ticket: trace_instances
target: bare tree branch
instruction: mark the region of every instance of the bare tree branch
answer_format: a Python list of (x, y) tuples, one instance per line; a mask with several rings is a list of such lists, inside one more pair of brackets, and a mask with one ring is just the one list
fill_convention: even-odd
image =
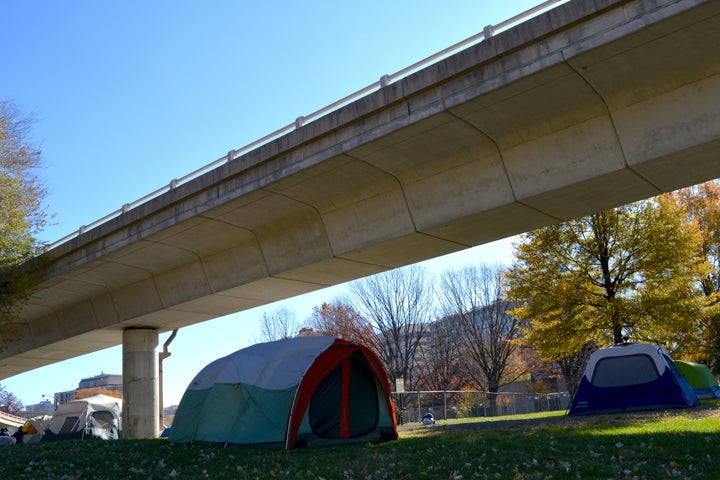
[(444, 312), (447, 318), (456, 322), (461, 336), (465, 339), (464, 348), (468, 362), (474, 368), (475, 378), (483, 390), (496, 393), (503, 384), (516, 379), (517, 375), (509, 375), (510, 360), (517, 348), (515, 341), (519, 333), (517, 320), (506, 312), (513, 307), (504, 297), (501, 270), (499, 266), (480, 265), (482, 266), (470, 266), (446, 272), (441, 276), (441, 295)]
[(426, 272), (422, 267), (413, 266), (393, 270), (352, 283), (350, 288), (358, 309), (373, 327), (379, 338), (381, 356), (392, 382), (402, 378), (407, 389), (412, 389), (416, 383), (413, 374), (417, 350), (425, 332), (429, 321), (433, 318), (433, 291)]
[(265, 342), (273, 341), (295, 337), (298, 333), (300, 326), (296, 314), (285, 307), (281, 307), (270, 313), (264, 312), (262, 316), (260, 337), (259, 342)]

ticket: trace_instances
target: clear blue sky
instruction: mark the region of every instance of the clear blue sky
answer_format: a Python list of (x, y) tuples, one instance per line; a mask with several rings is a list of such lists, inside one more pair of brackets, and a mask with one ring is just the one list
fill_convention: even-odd
[[(54, 241), (193, 170), (337, 100), (411, 64), (479, 32), (488, 24), (497, 24), (540, 3), (536, 0), (365, 1), (361, 2), (264, 0), (260, 1), (109, 0), (101, 1), (0, 0), (0, 97), (16, 102), (21, 110), (37, 117), (33, 133), (42, 146), (45, 167), (41, 175), (50, 192), (46, 200), (55, 223), (40, 235), (43, 241)], [(172, 356), (164, 362), (166, 405), (177, 404), (190, 380), (208, 362), (253, 343), (262, 313), (285, 305), (304, 320), (315, 306), (333, 299), (343, 288), (338, 287), (182, 329), (170, 349)], [(104, 373), (121, 373), (121, 348), (116, 347), (1, 380), (1, 384), (27, 404), (41, 402), (41, 395), (76, 388), (79, 379)], [(509, 261), (511, 249), (509, 240), (426, 264), (433, 270), (470, 263)]]

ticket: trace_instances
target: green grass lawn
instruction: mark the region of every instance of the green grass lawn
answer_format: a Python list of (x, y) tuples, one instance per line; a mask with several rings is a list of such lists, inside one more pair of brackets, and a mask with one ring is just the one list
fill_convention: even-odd
[(719, 479), (720, 463), (716, 459), (720, 436), (720, 407), (715, 405), (697, 409), (567, 418), (560, 412), (541, 415), (505, 417), (461, 422), (439, 422), (436, 426), (405, 425), (400, 428), (400, 440), (394, 442), (284, 451), (264, 448), (173, 445), (164, 440), (74, 441), (20, 445), (0, 448), (0, 479), (274, 479), (472, 479)]

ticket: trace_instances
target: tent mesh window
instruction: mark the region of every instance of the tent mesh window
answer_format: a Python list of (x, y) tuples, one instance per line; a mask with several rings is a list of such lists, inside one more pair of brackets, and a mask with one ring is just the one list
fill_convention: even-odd
[(111, 412), (107, 411), (97, 411), (92, 413), (93, 425), (97, 428), (108, 429), (112, 428), (113, 416)]
[(58, 434), (61, 435), (73, 433), (76, 429), (79, 419), (79, 417), (75, 416), (68, 416), (65, 420)]
[(592, 378), (591, 383), (598, 387), (620, 387), (637, 384), (648, 383), (653, 381), (660, 377), (654, 361), (650, 356), (643, 354), (618, 357), (610, 357), (604, 358), (598, 361), (595, 367)]
[[(349, 385), (347, 396), (347, 408), (350, 438), (358, 437), (369, 433), (376, 427), (379, 420), (379, 409), (377, 388), (374, 376), (372, 371), (366, 362), (356, 357), (351, 357)], [(338, 439), (344, 436), (341, 432), (342, 417), (343, 388), (342, 365), (339, 365), (324, 379), (318, 387), (311, 401), (309, 409), (309, 421), (313, 432), (320, 437), (330, 439)]]

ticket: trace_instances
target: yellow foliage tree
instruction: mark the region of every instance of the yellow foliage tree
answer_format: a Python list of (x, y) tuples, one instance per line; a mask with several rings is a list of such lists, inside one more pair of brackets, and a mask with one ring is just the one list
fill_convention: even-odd
[(713, 266), (702, 276), (697, 279), (700, 289), (705, 297), (706, 303), (705, 313), (700, 319), (699, 325), (700, 343), (697, 349), (689, 355), (686, 359), (708, 364), (716, 373), (720, 373), (720, 184), (716, 181), (712, 181), (681, 190), (672, 194), (671, 198), (675, 200), (684, 211), (688, 218), (695, 222), (700, 230), (702, 241), (699, 253)]
[(507, 273), (508, 295), (519, 303), (512, 314), (526, 323), (523, 340), (547, 359), (556, 361), (573, 357), (586, 345), (594, 342), (600, 347), (620, 343), (626, 339), (660, 342), (679, 354), (696, 348), (697, 318), (702, 314), (703, 302), (695, 280), (707, 272), (708, 265), (698, 253), (701, 240), (697, 224), (689, 221), (674, 201), (665, 195), (653, 199), (601, 212), (582, 218), (536, 230), (526, 234), (516, 249), (516, 260)]
[(41, 154), (40, 149), (28, 139), (32, 118), (22, 115), (13, 103), (0, 100), (0, 352), (4, 349), (8, 341), (12, 340), (16, 334), (14, 322), (19, 305), (26, 299), (35, 277), (19, 267), (24, 262), (36, 254), (41, 246), (34, 236), (46, 225), (46, 212), (43, 202), (46, 192), (36, 173), (40, 166)]

